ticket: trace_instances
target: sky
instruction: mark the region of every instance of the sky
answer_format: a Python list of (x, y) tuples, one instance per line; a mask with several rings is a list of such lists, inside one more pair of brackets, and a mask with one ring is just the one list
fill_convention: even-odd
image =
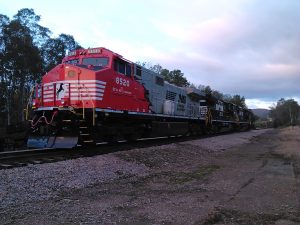
[(41, 16), (41, 25), (49, 28), (55, 37), (62, 33), (73, 35), (76, 41), (83, 47), (105, 47), (134, 62), (149, 62), (153, 64), (159, 63), (162, 67), (170, 70), (180, 69), (191, 83), (198, 85), (208, 85), (212, 88), (226, 94), (239, 94), (245, 97), (248, 108), (267, 108), (273, 105), (281, 98), (293, 98), (300, 103), (300, 0), (294, 0), (151, 0), (144, 1), (138, 0), (99, 0), (71, 1), (45, 0), (41, 1), (33, 0), (0, 0), (0, 13), (12, 17), (21, 8), (33, 8), (36, 14)]

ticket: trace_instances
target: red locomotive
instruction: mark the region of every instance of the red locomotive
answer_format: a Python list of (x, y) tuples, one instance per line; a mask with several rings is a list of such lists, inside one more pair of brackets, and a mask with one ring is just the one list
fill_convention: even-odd
[(120, 55), (105, 48), (92, 48), (72, 51), (63, 59), (62, 64), (58, 65), (43, 76), (41, 84), (36, 86), (33, 102), (34, 114), (31, 121), (31, 134), (28, 140), (28, 147), (71, 148), (79, 144), (92, 144), (103, 141), (115, 141), (120, 139), (133, 140), (142, 137), (146, 137), (166, 135), (173, 135), (204, 132), (208, 130), (225, 127), (235, 128), (240, 127), (250, 127), (250, 112), (225, 102), (215, 99), (208, 100), (202, 92), (196, 89), (178, 87), (165, 81), (160, 75), (127, 60)]

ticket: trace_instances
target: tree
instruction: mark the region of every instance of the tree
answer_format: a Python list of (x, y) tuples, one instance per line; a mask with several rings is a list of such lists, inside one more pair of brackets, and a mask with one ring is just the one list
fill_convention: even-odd
[(147, 62), (139, 62), (139, 61), (135, 63), (146, 68), (154, 72), (159, 74), (164, 77), (165, 80), (170, 83), (182, 87), (188, 87), (190, 84), (186, 78), (184, 77), (184, 73), (180, 72), (182, 71), (178, 69), (176, 69), (172, 71), (169, 70), (164, 68), (159, 64), (152, 65), (151, 63)]
[(153, 65), (149, 62), (144, 62), (146, 61), (140, 62), (142, 61), (137, 61), (136, 64), (137, 64), (148, 69), (150, 69), (148, 68), (152, 66)]
[(216, 90), (213, 90), (211, 94), (213, 94), (211, 95), (218, 99), (221, 99), (222, 100), (224, 96), (224, 94)]
[(26, 107), (31, 87), (40, 80), (42, 76), (45, 72), (61, 62), (66, 50), (72, 50), (80, 47), (71, 35), (62, 34), (57, 38), (50, 38), (51, 33), (49, 29), (40, 25), (40, 16), (36, 15), (33, 9), (20, 9), (11, 21), (7, 16), (0, 14), (0, 92), (1, 90), (0, 102), (1, 124), (4, 120), (8, 125), (13, 121), (17, 123), (24, 119), (23, 109)]
[(206, 96), (211, 96), (212, 94), (212, 90), (210, 86), (208, 85), (209, 86), (205, 86), (203, 90), (203, 92), (204, 92)]
[[(2, 82), (7, 86), (5, 91), (7, 100), (6, 104), (8, 119), (8, 124), (10, 124), (10, 116), (14, 117), (16, 121), (21, 121), (23, 117), (23, 110), (25, 103), (25, 97), (28, 94), (30, 87), (33, 83), (32, 81), (37, 79), (37, 77), (41, 76), (42, 60), (38, 47), (34, 45), (30, 30), (17, 19), (11, 21), (3, 27), (2, 33), (3, 43), (5, 50), (1, 56), (2, 78)], [(12, 111), (12, 108), (17, 109)]]
[(20, 21), (21, 25), (28, 28), (33, 39), (33, 43), (37, 46), (40, 47), (47, 41), (50, 36), (51, 32), (48, 28), (44, 27), (39, 24), (41, 17), (38, 15), (36, 15), (33, 9), (24, 8), (20, 10), (19, 10), (15, 16), (14, 14), (14, 19)]
[(156, 73), (160, 74), (163, 68), (162, 67), (160, 64), (156, 64), (154, 65), (149, 67), (150, 70)]
[(5, 78), (5, 71), (6, 71), (4, 67), (5, 46), (4, 33), (4, 29), (8, 24), (10, 21), (8, 17), (4, 15), (0, 14), (0, 94), (1, 92), (0, 101), (0, 125), (3, 125), (7, 122), (5, 121), (6, 115), (6, 109), (7, 103), (6, 98), (7, 88)]
[(270, 115), (273, 121), (275, 127), (279, 126), (283, 126), (294, 125), (299, 124), (299, 106), (297, 102), (293, 99), (290, 99), (286, 100), (282, 98), (277, 101), (277, 105), (273, 107), (271, 107), (271, 110)]
[(247, 108), (245, 101), (245, 97), (244, 96), (240, 97), (242, 96), (235, 94), (237, 95), (233, 95), (229, 100), (229, 102), (234, 104), (238, 106), (243, 108)]
[(184, 73), (181, 72), (181, 70), (177, 69), (170, 71), (166, 69), (162, 69), (160, 74), (164, 77), (165, 80), (172, 84), (174, 84), (180, 87), (188, 87), (190, 85), (186, 78), (184, 77)]
[(163, 76), (165, 80), (169, 81), (171, 78), (169, 77), (170, 71), (167, 69), (162, 69), (160, 73), (160, 75), (162, 75)]
[(51, 69), (57, 65), (61, 63), (61, 62), (64, 57), (67, 50), (69, 51), (80, 48), (82, 47), (74, 40), (73, 36), (64, 34), (60, 34), (57, 38), (49, 38), (42, 47), (41, 49), (44, 62), (44, 72), (48, 72)]
[(161, 65), (159, 64), (152, 65), (152, 63), (148, 62), (142, 62), (138, 61), (135, 63), (150, 70), (156, 73), (160, 74), (162, 70), (163, 69)]

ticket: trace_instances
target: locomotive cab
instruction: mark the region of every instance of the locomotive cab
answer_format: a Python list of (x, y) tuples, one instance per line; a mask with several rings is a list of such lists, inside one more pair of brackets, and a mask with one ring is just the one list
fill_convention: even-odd
[[(104, 48), (95, 48), (91, 49), (79, 49), (71, 52), (63, 59), (62, 64), (59, 64), (42, 77), (42, 83), (35, 86), (35, 97), (33, 101), (35, 116), (32, 120), (32, 137), (28, 142), (28, 147), (53, 147), (66, 146), (73, 147), (77, 144), (78, 138), (78, 133), (82, 132), (80, 127), (95, 127), (97, 123), (102, 124), (102, 116), (101, 112), (110, 111), (115, 113), (122, 112), (132, 112), (149, 113), (149, 102), (145, 97), (145, 89), (143, 85), (134, 79), (133, 70), (133, 63), (125, 59), (120, 55)], [(65, 145), (55, 143), (59, 136), (64, 137), (74, 135), (74, 138)], [(38, 140), (33, 135), (47, 137)], [(83, 119), (85, 124), (81, 124)], [(50, 144), (50, 139), (54, 143)], [(71, 130), (75, 132), (68, 132)]]

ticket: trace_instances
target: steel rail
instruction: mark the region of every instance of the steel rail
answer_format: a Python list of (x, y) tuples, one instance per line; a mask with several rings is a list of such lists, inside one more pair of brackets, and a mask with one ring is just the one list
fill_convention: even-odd
[(87, 157), (91, 157), (99, 155), (108, 154), (108, 153), (125, 151), (137, 148), (144, 148), (164, 145), (198, 139), (202, 139), (211, 137), (216, 136), (229, 134), (224, 132), (217, 134), (209, 134), (198, 136), (181, 136), (160, 137), (139, 139), (134, 142), (121, 141), (110, 143), (105, 142), (99, 143), (95, 146), (84, 146), (73, 149), (53, 149), (49, 148), (37, 149), (28, 149), (13, 151), (0, 152), (0, 169), (9, 169), (11, 168), (36, 164), (48, 163), (73, 159)]

